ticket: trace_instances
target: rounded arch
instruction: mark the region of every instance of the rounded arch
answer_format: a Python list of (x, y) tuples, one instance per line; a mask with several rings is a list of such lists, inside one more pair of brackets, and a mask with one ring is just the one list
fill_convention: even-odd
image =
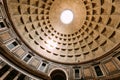
[[(49, 76), (50, 76), (52, 80), (60, 80), (58, 79), (63, 80), (68, 80), (68, 75), (66, 71), (67, 70), (65, 70), (61, 68), (55, 68), (50, 71)], [(52, 79), (53, 78), (55, 79)], [(61, 78), (63, 79), (60, 79)]]

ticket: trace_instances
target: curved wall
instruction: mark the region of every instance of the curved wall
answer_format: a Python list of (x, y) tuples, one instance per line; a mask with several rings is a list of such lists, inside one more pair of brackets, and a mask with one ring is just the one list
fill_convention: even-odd
[[(85, 79), (89, 80), (90, 79), (107, 79), (114, 80), (115, 78), (119, 80), (120, 70), (120, 44), (119, 44), (101, 58), (97, 59), (94, 59), (91, 61), (83, 63), (71, 64), (60, 63), (55, 61), (52, 62), (52, 61), (43, 57), (38, 55), (27, 46), (16, 33), (13, 26), (14, 26), (11, 22), (11, 20), (7, 17), (10, 17), (6, 11), (5, 9), (6, 5), (5, 6), (1, 0), (0, 3), (0, 58), (2, 58), (2, 60), (0, 64), (0, 71), (6, 73), (6, 75), (3, 74), (2, 76), (2, 73), (0, 79), (6, 78), (4, 79), (9, 79), (9, 77), (8, 76), (10, 76), (9, 71), (12, 75), (13, 74), (15, 68), (17, 74), (11, 78), (14, 78), (15, 80), (22, 74), (28, 78), (29, 76), (31, 80), (32, 79), (45, 79), (50, 80), (50, 76), (49, 75), (51, 70), (59, 68), (62, 68), (66, 73), (67, 76), (68, 74), (68, 80)], [(116, 25), (117, 29), (115, 27), (115, 29), (119, 34), (119, 25), (120, 22), (118, 18), (118, 22), (115, 21), (118, 25)], [(114, 36), (114, 34), (111, 40), (118, 42), (115, 40), (119, 40), (119, 36)], [(111, 0), (111, 2), (115, 2), (112, 4), (119, 2), (118, 0)], [(7, 63), (9, 66), (6, 67), (3, 65)], [(4, 71), (3, 70), (4, 66), (6, 69), (6, 72)], [(119, 11), (118, 13), (114, 13), (118, 15), (119, 15)], [(107, 1), (105, 0), (100, 0), (103, 1)], [(116, 18), (117, 17), (112, 17), (112, 18)], [(10, 66), (10, 72), (9, 69), (8, 69)], [(12, 1), (16, 1), (18, 0), (14, 0)], [(86, 5), (86, 1), (84, 1), (85, 3)], [(89, 5), (87, 8), (89, 9)], [(16, 67), (12, 66), (15, 65)], [(25, 80), (27, 80), (26, 77)], [(116, 16), (118, 17), (119, 18), (119, 16)], [(7, 76), (8, 73), (9, 75)], [(92, 2), (94, 2), (93, 0)], [(87, 3), (89, 3), (88, 1)], [(118, 3), (117, 5), (119, 5)], [(88, 17), (87, 19), (89, 19)], [(62, 59), (61, 57), (60, 59)], [(104, 30), (103, 31), (104, 33)], [(105, 44), (106, 46), (106, 43)]]

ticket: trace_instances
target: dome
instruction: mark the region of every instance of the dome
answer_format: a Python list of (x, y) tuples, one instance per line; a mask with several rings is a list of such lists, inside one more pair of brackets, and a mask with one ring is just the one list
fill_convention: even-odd
[[(54, 0), (29, 1), (30, 2), (24, 1), (14, 1), (8, 0), (7, 2), (8, 10), (10, 14), (11, 20), (13, 24), (15, 29), (24, 42), (26, 44), (39, 55), (41, 55), (46, 58), (56, 61), (66, 63), (75, 63), (89, 61), (93, 59), (95, 59), (104, 55), (111, 50), (120, 42), (118, 38), (119, 34), (120, 36), (119, 29), (116, 28), (119, 24), (119, 18), (115, 11), (115, 8), (117, 12), (117, 7), (116, 7), (110, 3), (110, 7), (108, 7), (104, 9), (104, 3), (103, 1), (102, 5), (100, 1), (92, 1), (90, 4), (90, 1), (85, 1), (77, 0), (79, 1), (69, 0), (60, 0), (52, 1)], [(74, 16), (73, 21), (69, 24), (65, 25), (67, 24), (62, 23), (60, 19), (62, 11), (67, 10), (67, 9), (71, 10), (73, 12)]]
[[(35, 65), (31, 70), (37, 69), (42, 70), (45, 65), (50, 67), (45, 69), (49, 70), (47, 71), (40, 71), (41, 76), (43, 74), (46, 78), (50, 76), (59, 78), (61, 76), (68, 80), (73, 80), (74, 76), (71, 79), (70, 75), (72, 75), (70, 68), (74, 69), (75, 74), (79, 74), (78, 79), (84, 79), (86, 74), (91, 73), (90, 69), (93, 67), (94, 74), (93, 72), (90, 78), (89, 74), (86, 79), (96, 79), (92, 76), (103, 76), (102, 78), (111, 74), (110, 71), (113, 70), (115, 74), (119, 73), (120, 67), (119, 68), (120, 61), (119, 55), (120, 37), (120, 9), (119, 11), (120, 4), (120, 0), (1, 0), (1, 8), (0, 37), (2, 46), (0, 47), (7, 53), (1, 55), (7, 56), (11, 56), (12, 52), (13, 58), (18, 59), (19, 62), (24, 61), (28, 63), (30, 58), (31, 63), (25, 65)], [(62, 64), (62, 69), (57, 68), (61, 66)], [(82, 69), (83, 73), (82, 72), (80, 74), (80, 69)], [(38, 65), (43, 66), (37, 68)], [(53, 73), (61, 73), (55, 75)], [(80, 77), (81, 74), (85, 74), (84, 75)], [(98, 70), (99, 73), (95, 74)], [(54, 66), (56, 69), (54, 71)], [(113, 69), (116, 69), (115, 72)], [(54, 65), (58, 66), (56, 67)], [(65, 66), (65, 71), (64, 69)]]

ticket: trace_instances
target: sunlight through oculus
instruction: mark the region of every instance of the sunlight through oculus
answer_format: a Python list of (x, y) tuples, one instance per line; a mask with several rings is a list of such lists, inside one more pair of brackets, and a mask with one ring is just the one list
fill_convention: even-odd
[(61, 14), (60, 19), (62, 23), (66, 24), (70, 24), (73, 20), (73, 12), (70, 10), (64, 10)]

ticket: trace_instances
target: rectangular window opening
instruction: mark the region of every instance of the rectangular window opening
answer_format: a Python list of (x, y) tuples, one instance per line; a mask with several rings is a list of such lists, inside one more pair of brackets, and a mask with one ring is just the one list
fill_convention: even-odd
[(47, 66), (47, 63), (43, 62), (41, 65), (39, 70), (44, 72)]
[(18, 43), (14, 41), (13, 43), (12, 41), (12, 43), (8, 45), (8, 47), (10, 50), (17, 46), (18, 44)]
[(25, 62), (29, 62), (27, 61), (32, 57), (29, 53), (24, 59)]
[(103, 76), (103, 74), (99, 66), (95, 66), (94, 68), (96, 72), (97, 76)]
[(79, 71), (79, 69), (75, 69), (75, 78), (80, 78)]

